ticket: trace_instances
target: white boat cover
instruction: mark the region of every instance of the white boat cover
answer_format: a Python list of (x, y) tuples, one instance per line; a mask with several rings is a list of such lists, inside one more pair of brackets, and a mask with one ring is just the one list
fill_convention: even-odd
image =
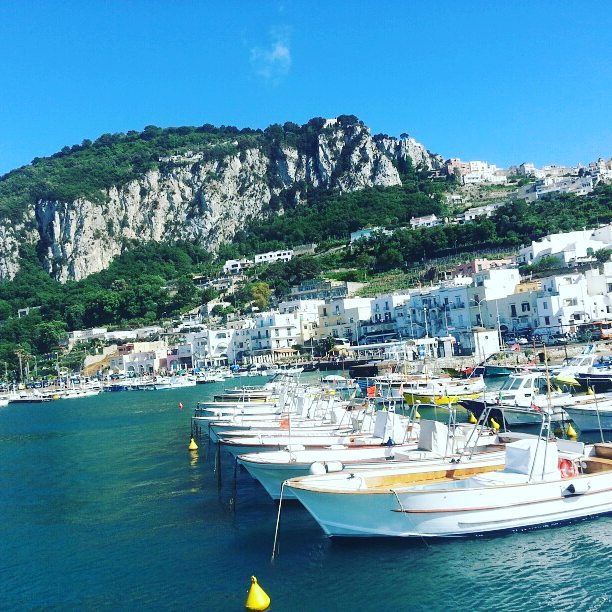
[(535, 480), (549, 480), (559, 478), (558, 459), (558, 448), (556, 442), (546, 442), (542, 440), (534, 439), (523, 439), (506, 445), (506, 463), (505, 472), (528, 475), (532, 475)]
[(385, 444), (390, 439), (396, 444), (402, 443), (406, 437), (406, 429), (399, 415), (395, 413), (386, 411), (380, 411), (376, 413), (376, 418), (374, 426), (374, 437), (382, 439)]
[(443, 457), (446, 453), (448, 438), (448, 427), (444, 424), (437, 421), (424, 419), (420, 421), (420, 428), (418, 446), (418, 450), (430, 451)]

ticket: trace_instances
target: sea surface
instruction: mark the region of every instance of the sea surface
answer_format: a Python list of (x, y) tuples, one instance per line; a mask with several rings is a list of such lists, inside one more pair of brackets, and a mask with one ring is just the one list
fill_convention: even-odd
[[(0, 410), (0, 610), (47, 609), (242, 610), (251, 575), (255, 575), (272, 600), (271, 610), (608, 610), (612, 609), (612, 518), (608, 516), (558, 527), (479, 538), (438, 541), (361, 540), (331, 542), (298, 504), (283, 504), (279, 558), (270, 563), (277, 507), (245, 471), (238, 471), (234, 487), (234, 466), (229, 456), (223, 457), (220, 484), (214, 470), (214, 451), (203, 443), (196, 455), (188, 452), (191, 411), (196, 402), (210, 397), (224, 386), (216, 384), (169, 391), (108, 393), (92, 398), (33, 405), (12, 404)], [(241, 381), (249, 385), (264, 380), (251, 378)]]

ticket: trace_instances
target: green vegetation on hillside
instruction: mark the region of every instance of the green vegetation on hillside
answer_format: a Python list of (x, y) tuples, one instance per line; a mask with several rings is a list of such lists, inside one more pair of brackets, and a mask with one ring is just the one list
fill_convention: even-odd
[(427, 178), (426, 173), (406, 166), (402, 175), (402, 186), (386, 187), (376, 187), (340, 194), (314, 190), (307, 194), (307, 203), (285, 209), (284, 214), (253, 222), (235, 236), (232, 243), (221, 247), (219, 254), (223, 258), (229, 258), (307, 243), (320, 243), (325, 240), (341, 238), (347, 240), (351, 232), (366, 227), (381, 227), (390, 228), (407, 225), (412, 217), (433, 214), (444, 217), (448, 212), (441, 196), (448, 187), (446, 182), (435, 182)]
[[(86, 139), (79, 145), (64, 148), (50, 157), (36, 158), (30, 164), (14, 170), (0, 177), (0, 216), (18, 222), (26, 209), (40, 199), (71, 201), (83, 197), (99, 202), (104, 196), (103, 190), (124, 184), (143, 175), (147, 171), (167, 165), (162, 158), (192, 152), (202, 154), (202, 161), (217, 160), (231, 154), (242, 154), (248, 149), (256, 147), (265, 152), (273, 161), (281, 146), (295, 146), (304, 152), (316, 153), (317, 136), (326, 130), (324, 118), (315, 118), (302, 126), (289, 122), (282, 125), (273, 125), (263, 130), (241, 129), (231, 126), (216, 127), (209, 124), (196, 127), (161, 128), (149, 125), (141, 132), (136, 131), (114, 134), (104, 134), (93, 141)], [(341, 126), (363, 125), (355, 116), (348, 115), (337, 118)], [(283, 194), (273, 205), (280, 206), (285, 197), (291, 198), (291, 194)], [(274, 177), (271, 171), (268, 179), (273, 183)]]
[(517, 247), (552, 233), (565, 232), (612, 222), (612, 186), (602, 184), (590, 196), (582, 197), (562, 194), (541, 199), (532, 204), (516, 201), (499, 208), (491, 218), (485, 218), (464, 224), (451, 224), (412, 231), (400, 229), (390, 236), (381, 236), (374, 240), (361, 240), (353, 246), (349, 257), (369, 262), (369, 267), (376, 272), (410, 267), (417, 262), (461, 252), (497, 247)]
[[(196, 288), (192, 279), (194, 274), (208, 273), (211, 269), (211, 255), (199, 247), (189, 243), (166, 244), (153, 242), (136, 246), (113, 261), (109, 268), (77, 282), (60, 283), (52, 279), (41, 267), (31, 249), (23, 248), (21, 269), (13, 281), (0, 283), (0, 363), (6, 360), (13, 368), (17, 360), (16, 350), (34, 354), (43, 354), (54, 350), (69, 330), (96, 326), (149, 324), (200, 304), (213, 296)], [(38, 307), (22, 318), (16, 318), (17, 310), (26, 306)]]

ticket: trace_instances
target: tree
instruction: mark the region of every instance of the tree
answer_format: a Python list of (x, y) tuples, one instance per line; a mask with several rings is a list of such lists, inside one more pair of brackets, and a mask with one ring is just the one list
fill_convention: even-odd
[(0, 321), (2, 321), (6, 320), (11, 316), (12, 312), (12, 310), (9, 302), (0, 299)]
[(51, 321), (38, 324), (34, 330), (32, 341), (35, 349), (40, 353), (48, 353), (57, 348), (60, 343), (66, 336), (65, 323), (58, 321)]
[(612, 249), (610, 248), (602, 248), (595, 252), (595, 256), (598, 262), (603, 263), (609, 261), (612, 256)]
[(265, 310), (269, 307), (270, 299), (272, 292), (269, 285), (267, 283), (259, 281), (252, 284), (251, 287), (251, 296), (255, 306), (260, 310)]

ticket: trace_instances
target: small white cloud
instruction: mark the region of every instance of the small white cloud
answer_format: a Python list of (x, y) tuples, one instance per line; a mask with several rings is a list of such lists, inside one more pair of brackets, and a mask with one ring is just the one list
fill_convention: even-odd
[(272, 30), (270, 37), (270, 44), (265, 47), (253, 47), (250, 51), (250, 62), (255, 74), (262, 79), (268, 82), (275, 84), (279, 82), (281, 78), (287, 75), (291, 67), (292, 60), (288, 33), (286, 29), (280, 30)]

